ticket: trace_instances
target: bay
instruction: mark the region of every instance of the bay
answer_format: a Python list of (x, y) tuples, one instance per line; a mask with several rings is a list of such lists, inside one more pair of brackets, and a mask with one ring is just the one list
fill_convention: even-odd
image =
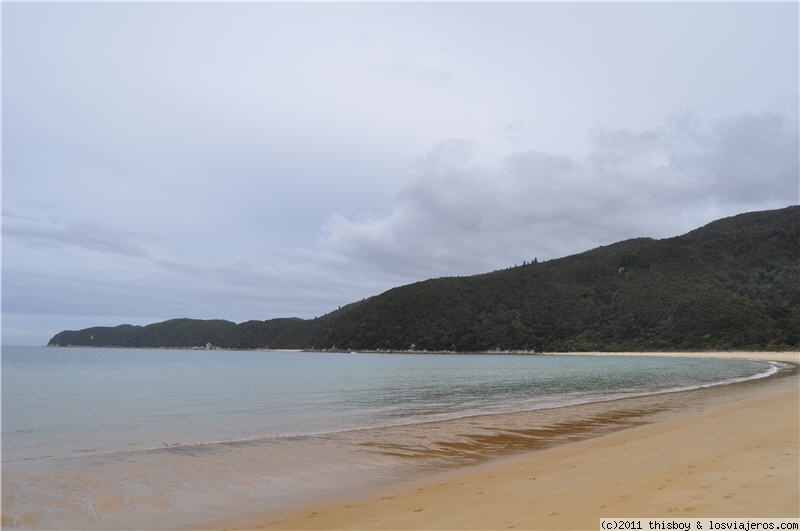
[[(567, 406), (706, 387), (769, 376), (783, 368), (775, 362), (675, 357), (574, 356), (439, 354), (343, 354), (306, 352), (101, 349), (3, 347), (2, 355), (3, 525), (22, 528), (166, 528), (196, 523), (253, 508), (278, 508), (297, 499), (356, 485), (365, 487), (402, 479), (412, 466), (404, 456), (423, 456), (441, 465), (453, 456), (425, 439), (460, 438), (452, 423), (494, 414), (558, 411)], [(565, 422), (562, 417), (539, 416), (537, 422)], [(413, 467), (425, 466), (425, 459), (415, 459)]]

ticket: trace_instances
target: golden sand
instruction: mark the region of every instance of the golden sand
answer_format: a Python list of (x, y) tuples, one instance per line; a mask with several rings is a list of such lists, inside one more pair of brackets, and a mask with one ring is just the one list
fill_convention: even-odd
[[(727, 391), (695, 408), (666, 415), (662, 420), (571, 443), (496, 459), (454, 471), (436, 473), (421, 479), (418, 485), (398, 487), (397, 491), (370, 498), (330, 502), (262, 516), (249, 529), (598, 529), (601, 517), (719, 518), (748, 517), (800, 517), (800, 382), (797, 372), (790, 376), (728, 386)], [(745, 353), (701, 353), (706, 356), (757, 358), (800, 363), (800, 353)]]

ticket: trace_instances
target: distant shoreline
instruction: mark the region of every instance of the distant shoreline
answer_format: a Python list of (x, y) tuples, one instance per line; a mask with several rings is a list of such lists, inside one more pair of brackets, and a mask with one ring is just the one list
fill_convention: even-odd
[(794, 363), (800, 363), (800, 352), (792, 349), (778, 350), (755, 349), (751, 351), (739, 349), (725, 350), (679, 350), (671, 351), (667, 350), (653, 351), (581, 351), (555, 352), (524, 350), (453, 351), (449, 350), (404, 350), (394, 349), (390, 350), (374, 349), (353, 350), (329, 349), (250, 348), (196, 347), (153, 347), (78, 345), (48, 345), (42, 347), (51, 348), (78, 349), (82, 348), (91, 349), (167, 350), (210, 351), (255, 352), (295, 352), (345, 354), (425, 354), (448, 355), (510, 355), (555, 356), (583, 355), (600, 356), (657, 356), (676, 357), (695, 356), (721, 358), (742, 358), (763, 359), (761, 355), (777, 355), (785, 359), (776, 359), (772, 361), (785, 361), (798, 360)]

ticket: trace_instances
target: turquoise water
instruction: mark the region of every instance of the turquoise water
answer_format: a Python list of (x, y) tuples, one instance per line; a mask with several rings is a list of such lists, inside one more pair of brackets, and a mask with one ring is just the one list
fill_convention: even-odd
[(768, 376), (781, 369), (780, 364), (760, 361), (689, 358), (489, 355), (367, 354), (298, 353), (294, 352), (22, 348), (2, 348), (2, 418), (3, 514), (8, 523), (24, 528), (103, 528), (168, 527), (192, 523), (179, 516), (191, 514), (196, 518), (243, 510), (243, 506), (278, 507), (299, 495), (341, 483), (344, 478), (365, 480), (399, 473), (390, 460), (378, 458), (353, 441), (370, 433), (433, 421), (532, 410), (701, 387)]

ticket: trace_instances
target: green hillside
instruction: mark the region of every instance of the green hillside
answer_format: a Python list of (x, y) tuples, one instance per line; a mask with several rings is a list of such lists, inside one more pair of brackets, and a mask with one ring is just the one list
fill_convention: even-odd
[(51, 339), (50, 345), (154, 347), (190, 347), (210, 344), (227, 348), (275, 348), (460, 351), (527, 350), (544, 351), (625, 350), (787, 349), (800, 347), (800, 205), (779, 210), (749, 213), (722, 219), (679, 237), (659, 240), (644, 238), (628, 240), (568, 257), (474, 276), (439, 278), (399, 287), (313, 320), (277, 319), (236, 324), (225, 321), (172, 320), (142, 327), (128, 325), (61, 332)]

